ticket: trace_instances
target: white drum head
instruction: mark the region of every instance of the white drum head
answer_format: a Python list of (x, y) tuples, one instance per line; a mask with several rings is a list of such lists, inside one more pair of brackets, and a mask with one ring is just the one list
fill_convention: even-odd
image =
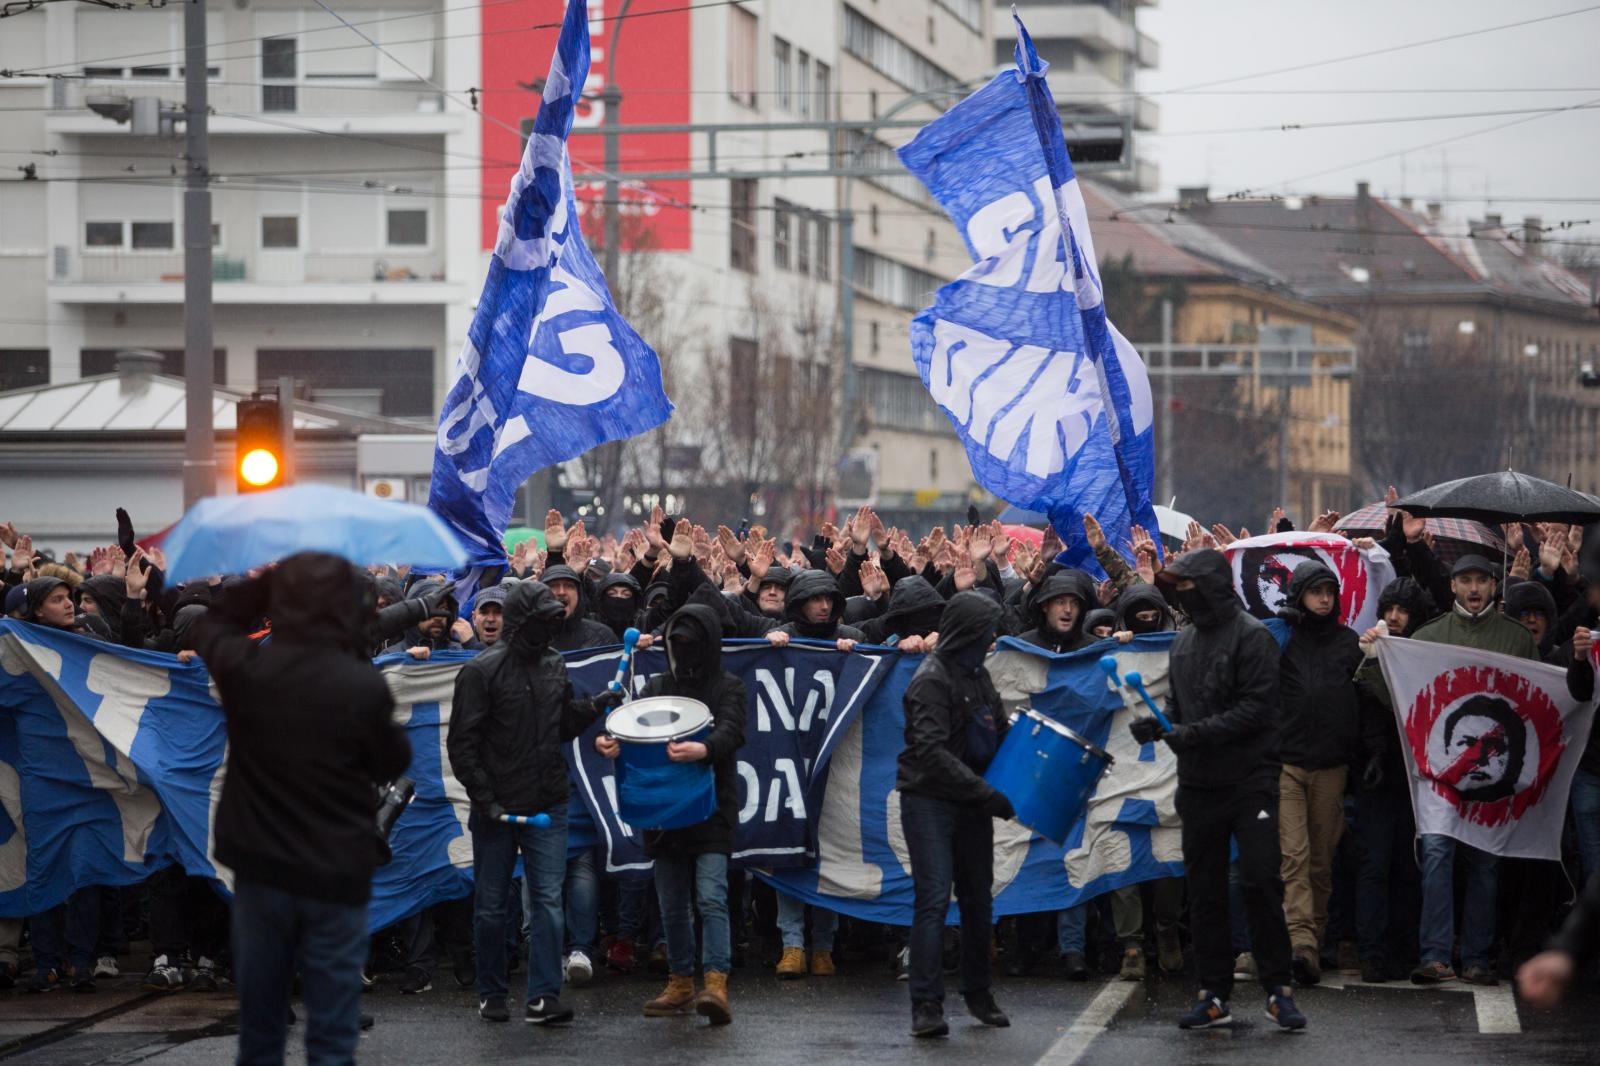
[(635, 743), (665, 743), (692, 736), (710, 726), (712, 718), (709, 707), (700, 701), (678, 696), (657, 696), (633, 701), (616, 708), (606, 717), (606, 731), (620, 741)]

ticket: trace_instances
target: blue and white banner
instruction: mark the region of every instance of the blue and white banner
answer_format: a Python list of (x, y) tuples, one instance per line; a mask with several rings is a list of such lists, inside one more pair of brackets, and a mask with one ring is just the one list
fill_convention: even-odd
[(923, 129), (898, 155), (943, 206), (965, 238), (974, 266), (938, 292), (934, 304), (917, 315), (911, 328), (913, 357), (922, 379), (961, 437), (976, 479), (995, 495), (1028, 510), (1047, 513), (1065, 544), (1062, 562), (1097, 573), (1101, 571), (1084, 537), (1082, 515), (1093, 514), (1119, 551), (1128, 541), (1131, 524), (1158, 529), (1150, 497), (1154, 481), (1153, 410), (1148, 375), (1137, 353), (1107, 318), (1084, 200), (1068, 156), (1059, 117), (1044, 76), (1047, 70), (1018, 19), (1017, 70), (1004, 72)]
[(517, 489), (536, 471), (609, 441), (643, 432), (665, 421), (673, 411), (662, 384), (659, 359), (612, 305), (606, 281), (581, 236), (566, 141), (591, 62), (586, 0), (570, 0), (533, 127), (501, 218), (488, 275), (439, 418), (429, 506), (449, 522), (472, 552), (475, 566), (504, 565), (501, 540)]
[[(1110, 753), (1115, 760), (1092, 794), (1087, 812), (1062, 846), (1052, 843), (1012, 821), (995, 821), (994, 904), (996, 916), (1063, 909), (1123, 886), (1183, 873), (1179, 824), (1175, 808), (1176, 758), (1164, 744), (1136, 744), (1126, 726), (1142, 712), (1132, 693), (1112, 690), (1098, 660), (1109, 653), (1119, 661), (1119, 675), (1138, 670), (1158, 704), (1167, 692), (1167, 661), (1172, 633), (1141, 636), (1128, 645), (1105, 642), (1069, 655), (1056, 655), (1007, 637), (986, 665), (1008, 709), (1030, 708), (1056, 719)], [(834, 750), (827, 771), (819, 824), (818, 862), (814, 868), (773, 871), (766, 879), (808, 902), (873, 921), (910, 924), (914, 891), (895, 783), (896, 759), (903, 746), (902, 694), (921, 658), (902, 657)]]

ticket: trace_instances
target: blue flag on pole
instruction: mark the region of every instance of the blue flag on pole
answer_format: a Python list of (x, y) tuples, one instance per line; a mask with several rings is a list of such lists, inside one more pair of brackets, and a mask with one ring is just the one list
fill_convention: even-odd
[(1084, 536), (1082, 516), (1095, 515), (1113, 546), (1126, 544), (1131, 524), (1157, 529), (1151, 501), (1154, 473), (1152, 398), (1146, 370), (1136, 351), (1107, 318), (1085, 206), (1045, 75), (1048, 69), (1018, 18), (1017, 70), (1004, 72), (920, 131), (898, 156), (946, 210), (965, 238), (975, 266), (939, 290), (934, 304), (915, 317), (911, 331), (916, 369), (964, 443), (976, 479), (995, 495), (1028, 510), (1047, 513), (1066, 546), (1062, 562), (1099, 572)]
[(501, 540), (517, 489), (533, 472), (609, 441), (645, 432), (669, 418), (673, 408), (664, 391), (658, 358), (612, 305), (606, 281), (581, 235), (566, 144), (590, 62), (586, 0), (569, 0), (538, 114), (503, 211), (488, 275), (439, 420), (429, 503), (461, 536), (479, 567), (505, 564)]

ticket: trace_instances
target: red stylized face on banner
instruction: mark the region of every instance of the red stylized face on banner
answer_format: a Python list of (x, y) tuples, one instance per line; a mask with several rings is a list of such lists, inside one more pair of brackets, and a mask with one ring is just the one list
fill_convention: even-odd
[(1321, 562), (1332, 570), (1339, 580), (1339, 618), (1346, 625), (1359, 616), (1367, 598), (1367, 575), (1365, 562), (1359, 550), (1347, 542), (1312, 540), (1302, 544), (1285, 544), (1249, 547), (1229, 554), (1237, 575), (1238, 587), (1247, 609), (1253, 616), (1264, 619), (1276, 617), (1279, 609), (1294, 606), (1288, 602), (1288, 586), (1295, 568), (1306, 561)]
[(1542, 798), (1557, 769), (1565, 745), (1560, 711), (1541, 688), (1515, 673), (1484, 667), (1462, 667), (1443, 672), (1422, 688), (1406, 717), (1405, 734), (1420, 775), (1459, 812), (1463, 820), (1492, 828), (1518, 819)]

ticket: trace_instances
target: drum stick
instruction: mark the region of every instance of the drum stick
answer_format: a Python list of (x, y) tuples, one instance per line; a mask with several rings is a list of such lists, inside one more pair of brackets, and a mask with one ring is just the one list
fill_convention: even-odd
[(624, 694), (624, 682), (631, 665), (631, 659), (638, 641), (641, 635), (637, 628), (629, 627), (623, 635), (623, 651), (620, 659), (615, 677), (607, 686), (610, 691), (617, 694)]
[(1121, 688), (1123, 683), (1118, 675), (1118, 663), (1115, 657), (1111, 655), (1106, 655), (1099, 659), (1098, 664), (1107, 675), (1114, 687)]
[(530, 816), (523, 815), (505, 814), (500, 815), (499, 819), (502, 823), (531, 826), (537, 828), (548, 828), (551, 823), (551, 817), (546, 813), (541, 812)]
[(1156, 705), (1143, 684), (1141, 672), (1131, 671), (1125, 675), (1124, 679), (1128, 687), (1132, 688), (1142, 699), (1148, 709), (1165, 731), (1172, 732), (1174, 728), (1171, 722)]

